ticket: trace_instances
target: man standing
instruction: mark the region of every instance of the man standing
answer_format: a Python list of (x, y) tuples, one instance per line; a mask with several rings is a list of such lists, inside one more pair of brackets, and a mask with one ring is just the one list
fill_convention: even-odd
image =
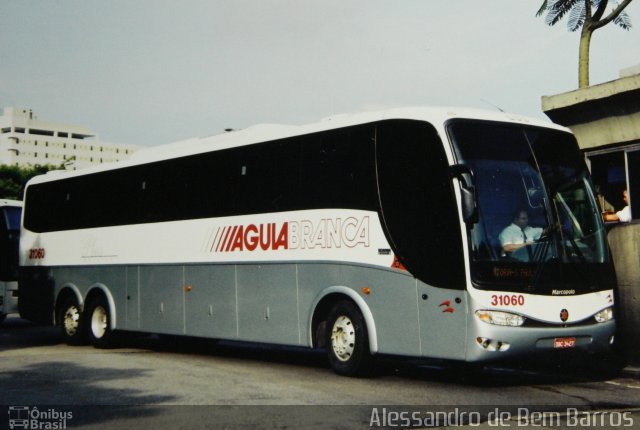
[(604, 221), (619, 222), (631, 222), (631, 213), (628, 198), (628, 191), (624, 189), (623, 194), (623, 200), (626, 206), (621, 210), (614, 213), (604, 213), (603, 215)]

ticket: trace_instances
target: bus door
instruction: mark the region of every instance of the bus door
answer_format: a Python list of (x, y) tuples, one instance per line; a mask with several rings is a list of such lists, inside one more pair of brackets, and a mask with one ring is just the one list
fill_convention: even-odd
[(417, 280), (418, 303), (420, 331), (421, 355), (435, 358), (464, 359), (465, 353), (467, 303), (466, 302), (466, 290), (455, 290), (432, 287)]

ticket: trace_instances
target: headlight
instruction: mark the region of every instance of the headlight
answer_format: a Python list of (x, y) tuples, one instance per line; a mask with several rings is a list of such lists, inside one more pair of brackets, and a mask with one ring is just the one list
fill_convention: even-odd
[(613, 308), (609, 307), (599, 312), (594, 315), (595, 320), (599, 323), (605, 322), (613, 319)]
[(474, 313), (480, 320), (489, 324), (505, 326), (520, 326), (524, 323), (525, 319), (524, 317), (519, 315), (500, 311), (479, 310)]

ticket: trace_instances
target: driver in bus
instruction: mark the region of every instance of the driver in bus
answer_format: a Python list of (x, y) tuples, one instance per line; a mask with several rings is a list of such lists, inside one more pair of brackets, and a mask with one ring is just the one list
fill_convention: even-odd
[(527, 211), (523, 209), (519, 209), (516, 213), (511, 224), (502, 230), (499, 236), (499, 240), (502, 247), (503, 255), (507, 255), (537, 241), (544, 234), (544, 229), (540, 227), (532, 227), (528, 225), (529, 220)]

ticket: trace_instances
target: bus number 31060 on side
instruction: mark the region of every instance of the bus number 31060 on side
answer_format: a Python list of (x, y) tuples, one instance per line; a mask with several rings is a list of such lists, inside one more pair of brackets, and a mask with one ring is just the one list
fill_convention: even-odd
[(29, 259), (43, 259), (45, 256), (45, 249), (43, 248), (34, 248), (29, 250)]

